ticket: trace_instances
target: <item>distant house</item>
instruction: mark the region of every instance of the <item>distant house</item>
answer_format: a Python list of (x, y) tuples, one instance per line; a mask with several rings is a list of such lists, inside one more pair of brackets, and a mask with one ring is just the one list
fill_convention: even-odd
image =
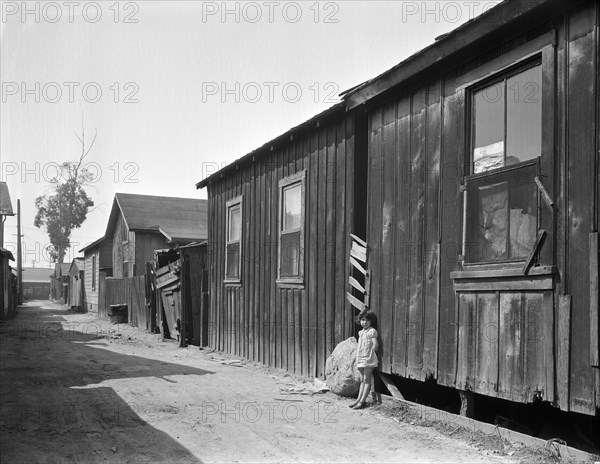
[(55, 300), (62, 301), (66, 304), (68, 300), (68, 291), (69, 273), (70, 263), (56, 263), (55, 266), (54, 272), (51, 276), (50, 280), (51, 284), (50, 295), (50, 299)]
[(10, 196), (6, 182), (0, 182), (0, 247), (4, 247), (4, 220), (5, 216), (14, 216), (14, 214)]
[(84, 254), (84, 265), (83, 263), (84, 273), (83, 300), (81, 303), (81, 309), (87, 311), (98, 312), (99, 291), (100, 273), (103, 272), (105, 276), (112, 276), (112, 265), (110, 245), (109, 241), (103, 237), (87, 245), (79, 251)]
[(54, 275), (55, 270), (48, 268), (39, 268), (25, 267), (22, 272), (23, 288), (23, 297), (28, 300), (36, 299), (45, 300), (49, 299), (51, 290), (51, 279)]
[(69, 283), (68, 302), (68, 306), (72, 309), (80, 310), (83, 309), (84, 295), (84, 258), (74, 258), (69, 269)]
[(184, 245), (197, 241), (206, 240), (208, 235), (207, 220), (207, 201), (198, 199), (116, 193), (110, 215), (105, 238), (112, 246), (112, 274), (114, 278), (131, 277), (144, 274), (146, 262), (154, 261), (154, 250)]
[(9, 263), (10, 260), (15, 260), (11, 252), (3, 248), (4, 242), (4, 224), (5, 216), (13, 216), (14, 214), (8, 188), (6, 182), (0, 182), (0, 317), (4, 318), (12, 311), (16, 308), (16, 295), (13, 286), (12, 272)]
[(0, 247), (0, 319), (5, 319), (13, 312), (16, 307), (16, 289), (13, 283), (13, 276), (9, 262), (10, 260), (14, 260), (12, 253), (4, 248)]

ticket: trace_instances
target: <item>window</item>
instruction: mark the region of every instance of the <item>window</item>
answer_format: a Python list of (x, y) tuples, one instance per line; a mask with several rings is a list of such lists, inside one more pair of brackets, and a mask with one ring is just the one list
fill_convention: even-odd
[(538, 201), (538, 190), (534, 178), (538, 176), (542, 142), (542, 76), (541, 65), (539, 60), (505, 74), (492, 82), (474, 89), (471, 94), (471, 173), (466, 180), (467, 195), (465, 257), (466, 263), (475, 263), (524, 260), (533, 249), (539, 226)]
[(93, 255), (92, 258), (92, 277), (91, 275), (92, 280), (91, 283), (92, 291), (95, 291), (96, 289), (96, 269), (97, 265), (96, 260), (96, 255)]
[(227, 220), (226, 243), (225, 270), (225, 277), (226, 281), (230, 281), (239, 282), (240, 278), (241, 252), (241, 239), (242, 217), (242, 196), (227, 202)]
[(280, 194), (279, 229), (279, 257), (278, 278), (280, 282), (303, 283), (304, 267), (304, 212), (305, 170), (299, 173), (281, 180), (279, 186)]

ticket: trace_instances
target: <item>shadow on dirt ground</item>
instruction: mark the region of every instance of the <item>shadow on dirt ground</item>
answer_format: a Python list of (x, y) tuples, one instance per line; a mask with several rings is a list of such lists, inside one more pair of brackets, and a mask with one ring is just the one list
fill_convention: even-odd
[[(0, 326), (0, 390), (1, 462), (202, 462), (187, 449), (167, 434), (151, 426), (138, 416), (139, 408), (134, 401), (125, 402), (106, 382), (126, 379), (153, 377), (165, 382), (177, 383), (168, 377), (179, 375), (202, 376), (213, 372), (187, 366), (99, 349), (107, 344), (105, 335), (94, 332), (94, 326), (88, 325), (77, 330), (63, 326), (65, 310), (51, 309), (42, 305), (21, 307), (16, 318)], [(168, 406), (169, 411), (161, 411), (175, 416), (179, 412), (176, 406)], [(64, 440), (65, 436), (72, 443), (64, 447)]]

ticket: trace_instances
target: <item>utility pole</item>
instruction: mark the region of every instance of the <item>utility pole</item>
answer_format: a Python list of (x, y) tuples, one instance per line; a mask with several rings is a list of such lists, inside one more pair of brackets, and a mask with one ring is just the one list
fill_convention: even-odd
[(17, 264), (17, 304), (22, 306), (23, 302), (22, 275), (22, 252), (21, 248), (22, 244), (21, 225), (21, 214), (20, 199), (17, 199)]

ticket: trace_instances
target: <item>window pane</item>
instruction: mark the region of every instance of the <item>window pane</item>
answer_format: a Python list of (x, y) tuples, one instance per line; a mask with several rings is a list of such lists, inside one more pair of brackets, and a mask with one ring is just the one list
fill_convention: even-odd
[(298, 229), (301, 228), (301, 183), (297, 183), (295, 185), (284, 188), (283, 193), (283, 218), (282, 231)]
[(229, 209), (229, 224), (228, 241), (235, 241), (240, 239), (241, 233), (241, 213), (240, 204), (233, 206)]
[(239, 242), (237, 243), (228, 244), (226, 250), (226, 278), (239, 278)]
[(478, 253), (481, 260), (487, 261), (501, 259), (506, 259), (507, 234), (508, 230), (508, 186), (506, 182), (497, 184), (478, 187), (479, 206), (478, 210), (479, 228), (480, 237), (478, 241), (479, 247)]
[(515, 177), (511, 183), (510, 200), (509, 206), (510, 210), (510, 258), (526, 258), (533, 248), (537, 234), (537, 187), (533, 179), (535, 175), (535, 168), (531, 167), (526, 169), (515, 172)]
[(490, 178), (479, 178), (468, 183), (468, 195), (466, 256), (467, 262), (486, 262), (511, 259), (525, 259), (532, 250), (537, 234), (537, 213), (538, 193), (536, 183), (533, 181), (537, 167), (534, 165), (505, 172), (494, 176), (495, 183), (490, 184)]
[(513, 164), (539, 157), (541, 152), (541, 66), (536, 66), (508, 79), (507, 84), (507, 152), (506, 165)]
[(504, 166), (504, 81), (503, 81), (487, 87), (474, 94), (474, 149), (473, 154), (474, 172), (477, 173)]
[(300, 249), (300, 238), (301, 232), (297, 232), (285, 234), (283, 232), (281, 236), (280, 275), (282, 277), (290, 277), (299, 275)]

